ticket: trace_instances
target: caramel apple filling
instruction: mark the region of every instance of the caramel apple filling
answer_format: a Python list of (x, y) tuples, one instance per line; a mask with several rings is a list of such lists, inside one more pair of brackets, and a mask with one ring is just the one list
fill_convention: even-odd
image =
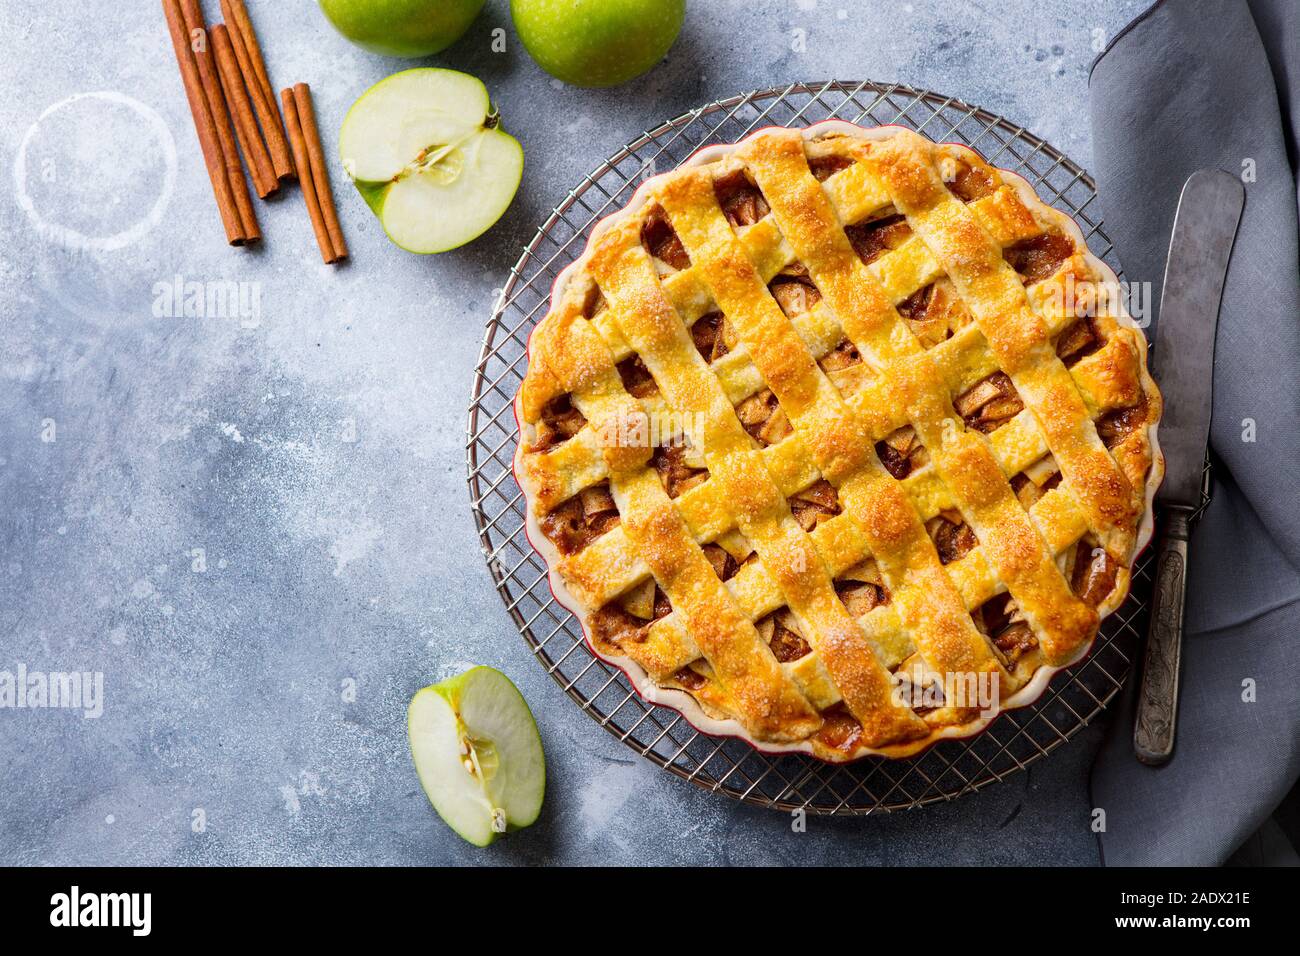
[(690, 259), (678, 236), (661, 207), (655, 206), (648, 215), (642, 227), (642, 243), (652, 257), (667, 266), (670, 271), (679, 271), (690, 267)]
[(887, 252), (898, 248), (913, 234), (904, 216), (896, 214), (889, 214), (866, 222), (846, 227), (845, 231), (854, 250), (865, 264), (869, 264)]
[(1051, 231), (1008, 247), (1003, 252), (1004, 258), (1020, 276), (1024, 285), (1028, 286), (1052, 277), (1064, 261), (1074, 254), (1074, 241), (1061, 232)]
[(591, 319), (603, 312), (607, 307), (607, 302), (598, 286), (592, 281), (585, 293), (582, 311), (585, 318)]
[(682, 440), (678, 439), (655, 448), (649, 463), (657, 472), (670, 498), (674, 498), (708, 480), (710, 474), (704, 464), (703, 457)]
[(778, 661), (782, 663), (788, 663), (798, 660), (810, 653), (811, 649), (802, 636), (799, 626), (792, 612), (787, 607), (783, 607), (754, 623), (760, 636), (769, 646)]
[(851, 616), (859, 618), (878, 607), (889, 603), (890, 596), (874, 559), (869, 559), (840, 575), (834, 582), (834, 588)]
[(896, 479), (901, 481), (914, 471), (929, 462), (929, 453), (920, 442), (912, 426), (908, 425), (898, 429), (876, 444), (875, 448), (878, 456), (885, 469)]
[(741, 567), (757, 559), (753, 548), (740, 532), (734, 530), (721, 535), (716, 542), (704, 545), (702, 551), (720, 580), (724, 583), (734, 577)]
[(826, 480), (822, 479), (806, 489), (792, 496), (787, 500), (794, 518), (807, 533), (813, 531), (821, 521), (838, 515), (841, 509), (835, 489)]
[(824, 156), (810, 159), (809, 163), (810, 171), (819, 182), (823, 182), (838, 172), (853, 165), (854, 161), (843, 156)]
[(959, 512), (949, 509), (945, 509), (925, 523), (926, 530), (934, 543), (942, 564), (946, 565), (961, 558), (978, 546), (978, 540)]
[(1109, 412), (1097, 420), (1096, 427), (1098, 434), (1107, 448), (1112, 448), (1126, 440), (1134, 431), (1144, 426), (1147, 419), (1147, 406), (1145, 395), (1138, 404), (1132, 407)]
[(945, 705), (945, 699), (942, 686), (927, 666), (923, 658), (917, 652), (903, 662), (893, 673), (896, 691), (904, 702), (919, 716), (923, 716)]
[(744, 227), (754, 225), (771, 211), (758, 187), (744, 170), (738, 170), (714, 181), (714, 189), (718, 202), (726, 217), (733, 227)]
[(571, 402), (570, 396), (566, 394), (554, 399), (545, 406), (536, 427), (536, 437), (529, 450), (533, 452), (548, 452), (577, 434), (586, 423), (586, 419)]
[(671, 680), (692, 691), (701, 689), (707, 682), (708, 679), (688, 665), (680, 669), (672, 675)]
[(650, 397), (658, 392), (658, 387), (640, 356), (635, 355), (617, 364), (617, 370), (625, 388), (632, 396), (640, 399)]
[(1075, 322), (1061, 332), (1056, 341), (1056, 354), (1068, 368), (1073, 367), (1077, 362), (1100, 349), (1103, 342), (1093, 319), (1085, 318)]
[(849, 711), (846, 705), (841, 702), (834, 705), (821, 714), (823, 723), (815, 735), (816, 740), (831, 749), (850, 754), (857, 746), (862, 734), (862, 725)]
[(667, 596), (652, 577), (598, 611), (591, 618), (592, 637), (599, 643), (616, 646), (629, 642), (639, 642), (645, 639), (648, 626), (672, 612), (672, 606)]
[(1095, 541), (1085, 538), (1079, 542), (1075, 549), (1070, 576), (1072, 591), (1084, 602), (1095, 608), (1101, 604), (1114, 588), (1119, 566)]
[(862, 357), (858, 350), (849, 339), (844, 338), (828, 353), (819, 360), (819, 364), (828, 375), (862, 363)]
[(775, 444), (792, 432), (792, 428), (775, 395), (769, 388), (741, 402), (736, 408), (737, 415), (744, 429), (763, 447)]
[(566, 556), (577, 554), (621, 522), (614, 500), (609, 493), (608, 481), (583, 490), (541, 518), (539, 524), (544, 535)]
[(955, 157), (946, 157), (944, 162), (952, 164), (950, 168), (945, 168), (945, 178), (951, 191), (966, 204), (992, 194), (1001, 185), (995, 173), (987, 167), (974, 166), (963, 159)]
[(1022, 506), (1028, 511), (1045, 494), (1060, 485), (1061, 475), (1053, 456), (1049, 454), (1013, 477), (1010, 482), (1011, 486)]
[(949, 280), (945, 278), (937, 280), (914, 293), (897, 306), (897, 310), (903, 317), (924, 348), (930, 348), (944, 341), (973, 322), (973, 317)]
[(703, 545), (703, 551), (720, 580), (724, 582), (733, 577), (739, 567), (739, 563), (732, 555), (716, 544)]
[(788, 267), (769, 284), (769, 290), (786, 316), (792, 318), (810, 310), (823, 298), (809, 275), (806, 267), (797, 264)]
[(1023, 410), (1024, 405), (1009, 377), (1004, 372), (996, 372), (978, 382), (953, 400), (954, 407), (968, 427), (986, 434), (990, 433)]
[(737, 340), (734, 332), (722, 312), (714, 311), (703, 316), (694, 323), (691, 328), (692, 338), (696, 348), (707, 363), (711, 363), (721, 358), (736, 347)]
[(819, 365), (836, 388), (845, 396), (851, 395), (863, 385), (869, 373), (860, 353), (850, 340), (845, 338), (819, 360)]
[(1016, 602), (1009, 593), (1003, 593), (987, 601), (971, 614), (977, 627), (999, 651), (1008, 666), (1013, 666), (1026, 653), (1039, 645), (1037, 639)]

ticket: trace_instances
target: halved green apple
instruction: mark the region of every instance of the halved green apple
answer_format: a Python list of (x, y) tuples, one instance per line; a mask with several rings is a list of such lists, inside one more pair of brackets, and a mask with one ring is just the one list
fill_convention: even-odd
[(340, 151), (345, 169), (396, 245), (416, 253), (436, 253), (456, 248), (482, 234), (502, 216), (516, 193), (522, 177), (523, 151), (518, 141), (504, 132), (482, 81), (462, 72), (436, 68), (421, 68), (399, 72), (377, 83), (359, 98), (345, 117), (340, 134)]
[(408, 707), (408, 734), (415, 767), (426, 795), (444, 821), (464, 839), (478, 846), (489, 846), (501, 833), (531, 825), (540, 813), (545, 787), (545, 766), (540, 736), (528, 705), (511, 681), (495, 669), (479, 665), (455, 677), (417, 691)]

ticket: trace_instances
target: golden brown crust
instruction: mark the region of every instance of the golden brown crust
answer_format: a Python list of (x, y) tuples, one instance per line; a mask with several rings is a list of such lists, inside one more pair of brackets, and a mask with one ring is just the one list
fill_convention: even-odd
[[(942, 736), (981, 724), (981, 704), (960, 695), (962, 681), (992, 680), (1005, 700), (1040, 670), (1072, 662), (1089, 646), (1102, 616), (1123, 599), (1153, 468), (1151, 434), (1161, 402), (1145, 367), (1145, 343), (1100, 288), (1102, 277), (1062, 219), (968, 149), (934, 144), (905, 129), (877, 138), (770, 130), (740, 144), (724, 158), (663, 174), (642, 187), (643, 203), (601, 232), (562, 288), (531, 340), (529, 368), (517, 403), (522, 431), (516, 471), (535, 523), (600, 482), (608, 482), (620, 519), (581, 539), (586, 547), (565, 557), (538, 541), (586, 624), (652, 578), (671, 606), (599, 650), (634, 663), (658, 686), (689, 694), (706, 713), (760, 744), (802, 744), (826, 759), (909, 754)], [(650, 462), (657, 433), (689, 448), (691, 481), (671, 497)], [(842, 600), (840, 577), (870, 558), (880, 584), (866, 614), (855, 618)], [(866, 260), (846, 229), (887, 216), (904, 216)], [(980, 402), (1002, 401), (976, 429), (954, 409), (953, 400), (987, 379)], [(705, 315), (726, 325), (728, 346), (702, 354), (689, 328)], [(802, 525), (792, 515), (790, 499), (816, 485), (834, 500)], [(1108, 595), (1075, 563), (1082, 544), (1102, 551)], [(782, 416), (780, 429), (743, 424), (735, 407), (762, 392), (762, 416)], [(904, 433), (915, 453), (892, 475), (876, 450)], [(923, 341), (908, 320), (936, 282), (946, 306), (927, 318)], [(925, 526), (940, 513), (961, 548), (940, 553)], [(854, 388), (840, 388), (819, 363), (834, 351)], [(638, 360), (638, 398), (628, 393), (619, 364)], [(1001, 613), (978, 613), (991, 600)]]

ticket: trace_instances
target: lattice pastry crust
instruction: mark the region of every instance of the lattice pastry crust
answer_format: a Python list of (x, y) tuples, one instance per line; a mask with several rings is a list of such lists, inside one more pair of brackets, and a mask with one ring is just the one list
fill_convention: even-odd
[(704, 149), (680, 168), (644, 182), (627, 208), (598, 225), (583, 256), (559, 277), (548, 313), (531, 338), (529, 368), (515, 404), (521, 432), (514, 471), (527, 500), (529, 537), (548, 563), (553, 591), (581, 620), (593, 650), (624, 669), (642, 695), (679, 710), (701, 731), (739, 736), (766, 751), (804, 750), (827, 760), (910, 755), (941, 738), (974, 734), (1001, 710), (1033, 702), (1055, 672), (1086, 655), (1100, 623), (1127, 596), (1133, 557), (1151, 536), (1151, 498), (1163, 471), (1155, 436), (1162, 400), (1146, 369), (1146, 340), (1125, 312), (1113, 272), (1089, 252), (1075, 222), (1040, 201), (1026, 182), (959, 145), (938, 145), (902, 127), (864, 129), (833, 120), (803, 130), (767, 129), (737, 144)]

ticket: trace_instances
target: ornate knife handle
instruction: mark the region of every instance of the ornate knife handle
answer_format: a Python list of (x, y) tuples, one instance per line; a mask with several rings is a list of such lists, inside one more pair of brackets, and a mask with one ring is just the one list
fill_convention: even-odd
[(1157, 766), (1169, 761), (1175, 741), (1186, 579), (1187, 548), (1191, 510), (1182, 508), (1170, 508), (1158, 544), (1155, 581), (1133, 741), (1137, 758), (1144, 764)]

